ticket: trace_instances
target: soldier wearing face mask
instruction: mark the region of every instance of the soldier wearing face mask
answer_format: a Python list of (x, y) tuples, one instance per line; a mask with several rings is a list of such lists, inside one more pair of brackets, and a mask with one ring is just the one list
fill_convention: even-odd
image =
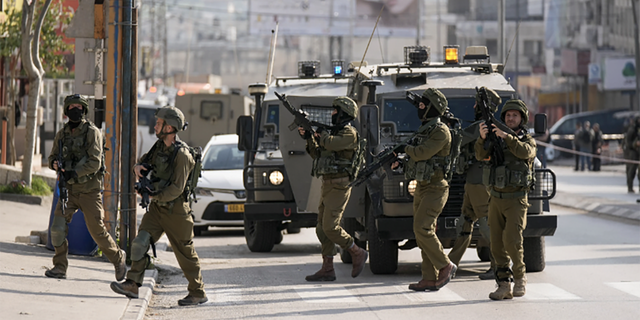
[(68, 191), (68, 198), (67, 209), (63, 211), (61, 201), (57, 204), (50, 230), (51, 241), (55, 249), (53, 260), (54, 267), (45, 272), (46, 277), (66, 279), (68, 244), (66, 239), (68, 232), (68, 225), (77, 209), (82, 210), (88, 230), (100, 249), (115, 267), (116, 280), (121, 281), (126, 275), (125, 255), (124, 251), (120, 250), (106, 229), (102, 219), (104, 214), (101, 193), (105, 168), (103, 138), (99, 129), (85, 117), (88, 111), (88, 104), (86, 99), (77, 93), (66, 97), (64, 101), (64, 114), (70, 119), (56, 135), (51, 152), (48, 158), (49, 166), (52, 170), (58, 170), (59, 145), (62, 144), (62, 156), (64, 167), (60, 168), (62, 172), (62, 178), (66, 180)]

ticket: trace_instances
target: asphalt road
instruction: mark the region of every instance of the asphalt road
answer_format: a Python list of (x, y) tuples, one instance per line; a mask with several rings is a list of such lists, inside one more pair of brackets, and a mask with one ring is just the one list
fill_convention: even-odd
[(495, 281), (480, 281), (476, 275), (488, 268), (488, 263), (479, 262), (474, 249), (468, 250), (462, 261), (456, 278), (439, 292), (413, 292), (407, 289), (408, 284), (420, 280), (419, 264), (420, 256), (419, 249), (401, 252), (399, 269), (394, 275), (373, 275), (367, 267), (361, 276), (354, 279), (350, 277), (351, 265), (344, 264), (336, 257), (337, 281), (328, 283), (309, 283), (304, 280), (305, 275), (314, 273), (321, 265), (320, 248), (313, 229), (303, 229), (300, 234), (285, 235), (283, 244), (277, 245), (271, 253), (251, 253), (246, 246), (241, 229), (211, 229), (200, 237), (195, 238), (196, 249), (201, 259), (206, 290), (210, 301), (197, 307), (177, 307), (177, 300), (186, 295), (186, 280), (177, 266), (172, 252), (159, 252), (159, 259), (156, 263), (161, 269), (158, 283), (146, 314), (146, 319), (351, 319), (444, 319), (454, 317), (458, 319), (638, 319), (640, 311), (640, 225), (629, 221), (592, 215), (585, 212), (552, 206), (552, 212), (558, 215), (558, 229), (555, 236), (546, 238), (546, 269), (542, 272), (528, 274), (529, 282), (525, 297), (502, 301), (491, 301), (487, 295), (494, 290)]

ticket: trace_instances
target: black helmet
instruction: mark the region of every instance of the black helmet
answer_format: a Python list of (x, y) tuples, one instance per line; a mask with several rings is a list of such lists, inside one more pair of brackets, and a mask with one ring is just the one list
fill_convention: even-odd
[(88, 112), (88, 101), (82, 95), (78, 94), (74, 94), (72, 95), (68, 95), (64, 100), (64, 115), (68, 115), (69, 106), (73, 104), (79, 104), (83, 106), (83, 113), (85, 116)]

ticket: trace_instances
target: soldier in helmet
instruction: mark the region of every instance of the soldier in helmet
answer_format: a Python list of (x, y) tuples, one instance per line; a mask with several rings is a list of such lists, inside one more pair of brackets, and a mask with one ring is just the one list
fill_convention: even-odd
[[(103, 140), (101, 132), (95, 125), (85, 118), (88, 111), (88, 101), (78, 93), (66, 97), (64, 101), (64, 114), (70, 119), (61, 130), (57, 132), (48, 160), (50, 169), (63, 171), (60, 178), (66, 180), (68, 195), (67, 209), (63, 210), (61, 200), (57, 203), (50, 229), (51, 241), (55, 249), (53, 260), (54, 267), (45, 272), (46, 277), (65, 279), (68, 266), (68, 242), (66, 238), (68, 234), (68, 224), (77, 210), (82, 210), (88, 230), (100, 249), (115, 267), (115, 276), (118, 281), (123, 279), (127, 271), (125, 262), (126, 258), (124, 251), (120, 250), (108, 232), (103, 222), (103, 209), (101, 191), (103, 187), (103, 179), (105, 171)], [(62, 144), (62, 150), (63, 167), (59, 168), (59, 144)]]
[(405, 167), (405, 178), (417, 180), (417, 185), (414, 193), (413, 210), (414, 215), (413, 228), (417, 243), (422, 252), (421, 280), (417, 283), (410, 284), (409, 289), (417, 291), (438, 290), (448, 283), (457, 270), (457, 266), (451, 262), (443, 250), (442, 245), (436, 235), (436, 222), (443, 209), (448, 197), (449, 184), (445, 177), (448, 166), (447, 162), (449, 158), (452, 140), (451, 134), (447, 125), (440, 121), (440, 117), (445, 114), (448, 104), (446, 97), (437, 89), (429, 88), (423, 94), (418, 107), (418, 117), (422, 122), (421, 128), (426, 128), (423, 133), (418, 134), (412, 143), (398, 152), (405, 152), (410, 158)]
[(363, 271), (368, 256), (367, 252), (355, 244), (354, 240), (340, 225), (344, 210), (349, 200), (351, 189), (349, 183), (354, 179), (358, 164), (356, 158), (359, 147), (358, 131), (348, 123), (357, 117), (357, 105), (353, 100), (347, 97), (339, 97), (333, 100), (332, 122), (333, 126), (329, 131), (319, 128), (315, 133), (306, 132), (303, 128), (299, 128), (299, 133), (307, 142), (306, 149), (313, 159), (312, 175), (323, 178), (320, 203), (318, 210), (318, 219), (316, 229), (317, 236), (321, 243), (323, 262), (321, 269), (314, 274), (306, 277), (306, 281), (332, 281), (336, 279), (333, 263), (333, 258), (336, 253), (336, 244), (351, 254), (353, 266), (351, 275), (355, 278)]
[(204, 289), (199, 258), (195, 250), (193, 242), (193, 223), (189, 201), (183, 195), (189, 174), (195, 166), (195, 162), (186, 144), (178, 139), (177, 133), (186, 128), (184, 116), (180, 110), (170, 105), (157, 110), (155, 115), (157, 119), (154, 129), (158, 139), (149, 152), (142, 156), (133, 169), (135, 173), (139, 178), (146, 174), (146, 170), (151, 170), (151, 181), (154, 189), (150, 190), (151, 200), (148, 213), (142, 219), (137, 237), (133, 241), (131, 247), (131, 269), (127, 274), (127, 279), (124, 283), (112, 282), (111, 289), (115, 292), (131, 298), (138, 298), (138, 289), (142, 284), (145, 270), (150, 262), (150, 258), (147, 252), (151, 244), (155, 243), (162, 235), (166, 233), (177, 260), (188, 282), (188, 295), (178, 301), (178, 305), (196, 305), (208, 301)]
[[(511, 134), (504, 131), (492, 124), (493, 128), (488, 128), (485, 122), (480, 124), (480, 136), (475, 145), (476, 157), (480, 161), (489, 159), (488, 165), (483, 172), (483, 182), (490, 187), (489, 216), (489, 222), (491, 237), (491, 251), (496, 267), (494, 271), (499, 288), (494, 292), (490, 293), (489, 297), (494, 300), (510, 299), (524, 295), (527, 280), (525, 273), (526, 269), (523, 256), (523, 237), (522, 232), (526, 226), (526, 215), (529, 205), (527, 199), (529, 189), (533, 182), (533, 165), (536, 154), (536, 142), (527, 132), (528, 112), (526, 105), (520, 100), (508, 100), (501, 111), (501, 119), (515, 134)], [(501, 148), (504, 155), (504, 163), (496, 163), (491, 158), (491, 150), (485, 149), (485, 141), (488, 137), (489, 129), (495, 134), (499, 141), (493, 148)], [(512, 280), (515, 284), (512, 292), (511, 285)], [(509, 269), (513, 262), (513, 270)]]
[[(625, 133), (623, 143), (624, 156), (626, 160), (640, 161), (640, 116), (636, 116), (638, 117), (632, 118)], [(637, 163), (626, 163), (626, 175), (627, 179), (628, 193), (633, 193), (635, 192), (633, 187), (637, 172), (638, 181), (640, 178), (640, 173)]]
[[(482, 114), (479, 105), (482, 102), (477, 94), (475, 109), (475, 122), (468, 127), (465, 131), (471, 133), (469, 139), (464, 141), (470, 141), (462, 145), (456, 168), (457, 173), (465, 175), (466, 179), (464, 189), (465, 191), (462, 206), (462, 213), (457, 225), (458, 236), (448, 256), (454, 264), (458, 265), (471, 241), (474, 225), (477, 220), (479, 227), (479, 231), (485, 240), (490, 244), (490, 233), (487, 221), (490, 195), (486, 186), (482, 183), (483, 163), (475, 158), (475, 142), (480, 135), (478, 128), (479, 124), (484, 122), (481, 120)], [(496, 92), (488, 88), (484, 88), (487, 93), (489, 108), (492, 113), (496, 112), (502, 100)], [(485, 273), (480, 275), (481, 280), (487, 280), (494, 279), (494, 275), (493, 270), (495, 267), (493, 259), (491, 259), (491, 268)]]

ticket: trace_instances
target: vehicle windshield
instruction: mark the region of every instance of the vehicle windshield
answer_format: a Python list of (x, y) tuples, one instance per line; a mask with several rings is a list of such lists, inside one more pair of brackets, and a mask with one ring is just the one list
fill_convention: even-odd
[(207, 151), (203, 159), (203, 170), (224, 170), (243, 169), (244, 165), (244, 151), (239, 151), (236, 144), (226, 144), (224, 145), (211, 145)]
[(397, 132), (400, 133), (415, 132), (420, 127), (421, 123), (417, 116), (417, 108), (405, 99), (385, 99), (384, 102), (383, 121), (395, 122)]

